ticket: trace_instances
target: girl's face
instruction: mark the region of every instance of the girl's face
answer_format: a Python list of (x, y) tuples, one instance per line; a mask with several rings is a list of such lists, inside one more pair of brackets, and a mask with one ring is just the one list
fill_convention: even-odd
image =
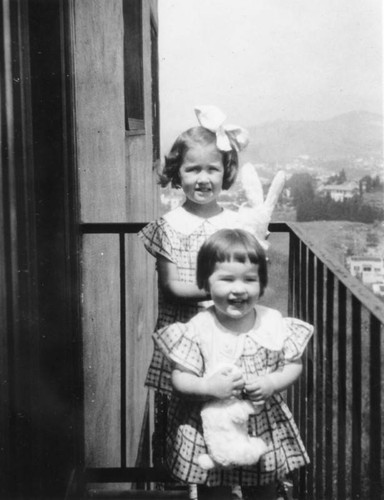
[(214, 270), (208, 281), (210, 294), (215, 306), (216, 313), (219, 320), (223, 325), (233, 330), (242, 329), (242, 326), (249, 325), (250, 329), (254, 321), (254, 307), (259, 298), (260, 292), (260, 287), (258, 269), (258, 265), (247, 261), (243, 263), (232, 261), (227, 262), (216, 263)]
[(221, 153), (218, 150), (215, 144), (205, 145), (196, 145), (187, 150), (179, 171), (181, 186), (187, 198), (187, 203), (202, 205), (216, 203), (216, 200), (222, 189), (224, 170)]

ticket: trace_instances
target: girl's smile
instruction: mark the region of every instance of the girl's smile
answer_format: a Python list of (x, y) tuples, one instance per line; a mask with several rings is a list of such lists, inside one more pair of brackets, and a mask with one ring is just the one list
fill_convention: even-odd
[(248, 331), (253, 326), (255, 318), (254, 307), (258, 300), (260, 292), (260, 287), (258, 271), (258, 265), (247, 261), (243, 263), (233, 261), (217, 263), (208, 281), (210, 294), (215, 306), (216, 313), (219, 320), (224, 326), (232, 330), (240, 332)]
[(203, 145), (197, 144), (188, 149), (179, 170), (181, 185), (186, 197), (186, 201), (185, 206), (193, 212), (197, 209), (196, 205), (210, 205), (216, 208), (217, 202), (217, 198), (221, 191), (222, 187), (224, 172), (224, 167), (222, 161), (222, 156), (215, 144)]

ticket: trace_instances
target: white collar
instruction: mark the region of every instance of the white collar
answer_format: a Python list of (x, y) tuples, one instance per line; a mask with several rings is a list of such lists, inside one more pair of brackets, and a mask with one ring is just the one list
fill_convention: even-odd
[[(239, 336), (248, 337), (258, 344), (270, 350), (279, 351), (282, 349), (286, 335), (286, 329), (281, 315), (276, 310), (260, 305), (255, 305), (256, 317), (253, 327), (247, 332), (239, 334)], [(214, 305), (208, 308), (212, 316), (214, 321), (219, 328), (223, 330), (227, 330), (218, 320), (214, 311)], [(263, 326), (260, 326), (260, 321), (264, 322)]]
[(172, 210), (163, 216), (163, 219), (175, 230), (185, 235), (190, 235), (203, 224), (206, 223), (210, 224), (218, 229), (225, 227), (228, 227), (228, 219), (233, 220), (233, 227), (235, 227), (235, 220), (237, 220), (237, 213), (224, 209), (218, 214), (208, 218), (204, 218), (190, 213), (180, 206), (173, 210)]

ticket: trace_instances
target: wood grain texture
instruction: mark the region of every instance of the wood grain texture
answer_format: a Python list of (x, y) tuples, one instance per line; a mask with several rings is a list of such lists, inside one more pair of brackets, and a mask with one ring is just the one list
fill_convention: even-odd
[(137, 454), (147, 396), (147, 389), (143, 386), (153, 349), (151, 336), (154, 328), (157, 306), (154, 282), (155, 272), (153, 259), (148, 257), (139, 239), (134, 235), (127, 237), (128, 248), (127, 255), (127, 332), (126, 343), (127, 377), (126, 391), (127, 411), (126, 415), (127, 429), (127, 466), (134, 466)]
[[(146, 222), (157, 217), (159, 190), (152, 160), (151, 57), (150, 36), (150, 19), (158, 20), (156, 2), (143, 2), (143, 65), (144, 87), (144, 129), (135, 135), (125, 132), (123, 24), (122, 0), (74, 0), (76, 127), (78, 170), (80, 190), (81, 220), (86, 223), (105, 222)], [(85, 404), (85, 455), (86, 467), (112, 467), (135, 464), (147, 397), (144, 381), (152, 351), (151, 334), (155, 325), (157, 301), (155, 281), (154, 259), (147, 255), (136, 235), (125, 236), (126, 254), (126, 319), (125, 372), (125, 378), (121, 380), (119, 243), (117, 235), (84, 235), (82, 256), (83, 278), (83, 312)], [(121, 401), (121, 389), (124, 393)]]
[(83, 325), (84, 380), (85, 400), (84, 404), (85, 414), (85, 454), (87, 467), (115, 467), (120, 465), (120, 310), (119, 295), (120, 291), (119, 264), (119, 253), (118, 236), (112, 235), (85, 235), (83, 243)]
[(81, 219), (86, 222), (125, 221), (125, 150), (123, 52), (123, 39), (122, 6), (121, 0), (75, 0), (75, 52), (77, 143), (77, 151), (79, 171), (81, 209)]

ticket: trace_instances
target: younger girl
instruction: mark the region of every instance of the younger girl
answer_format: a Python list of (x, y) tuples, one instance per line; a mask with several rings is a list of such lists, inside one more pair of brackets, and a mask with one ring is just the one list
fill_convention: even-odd
[[(229, 189), (235, 180), (238, 169), (238, 152), (246, 146), (248, 140), (246, 131), (239, 127), (223, 127), (224, 115), (214, 106), (206, 106), (195, 109), (201, 126), (191, 128), (180, 135), (176, 140), (165, 160), (165, 164), (160, 181), (163, 188), (169, 184), (184, 191), (185, 199), (183, 205), (169, 212), (159, 219), (147, 225), (139, 234), (146, 248), (156, 259), (159, 289), (157, 329), (175, 322), (186, 322), (205, 306), (202, 302), (209, 299), (209, 292), (198, 288), (195, 281), (197, 252), (205, 239), (219, 229), (237, 227), (238, 221), (236, 213), (222, 208), (217, 200), (222, 189)], [(165, 421), (163, 416), (166, 412), (168, 397), (172, 390), (170, 379), (171, 372), (169, 363), (156, 346), (146, 380), (146, 385), (155, 389), (155, 430), (153, 444), (153, 457), (156, 465), (161, 464), (164, 458), (164, 441)]]
[[(199, 251), (197, 265), (197, 286), (211, 296), (214, 304), (185, 323), (177, 323), (161, 329), (154, 334), (155, 342), (173, 364), (172, 383), (174, 388), (169, 407), (166, 440), (166, 464), (175, 478), (183, 482), (203, 484), (208, 487), (199, 494), (199, 498), (230, 498), (229, 486), (241, 485), (244, 497), (258, 499), (276, 499), (276, 484), (289, 472), (308, 463), (308, 457), (293, 418), (280, 393), (298, 378), (302, 369), (300, 358), (313, 332), (312, 326), (300, 320), (282, 317), (279, 311), (256, 304), (267, 284), (267, 269), (265, 253), (255, 238), (247, 231), (222, 229), (210, 236)], [(207, 452), (203, 437), (200, 413), (203, 400), (207, 398), (226, 398), (238, 394), (240, 389), (254, 404), (255, 414), (250, 416), (249, 425), (250, 433), (263, 439), (267, 446), (267, 450), (257, 465), (241, 468), (204, 470), (199, 467), (197, 457)], [(204, 378), (205, 373), (218, 363), (223, 361), (241, 366), (242, 378), (224, 370)]]

